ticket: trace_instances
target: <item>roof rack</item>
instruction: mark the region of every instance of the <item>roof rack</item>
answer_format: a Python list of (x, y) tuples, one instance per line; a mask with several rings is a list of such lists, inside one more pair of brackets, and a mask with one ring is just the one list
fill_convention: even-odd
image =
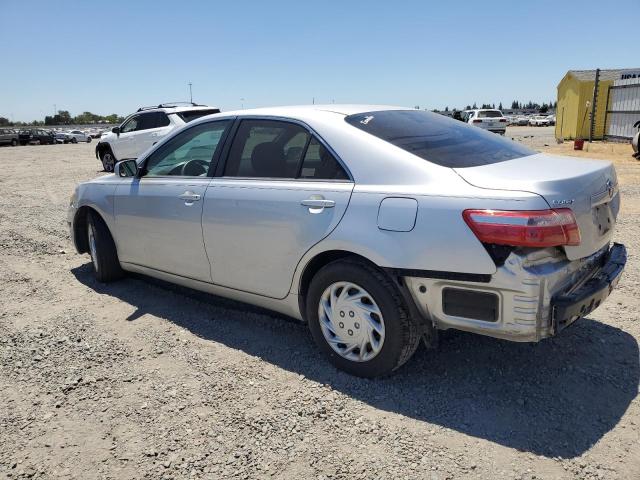
[(194, 106), (194, 107), (201, 106), (206, 106), (208, 105), (199, 104), (192, 102), (184, 102), (179, 101), (173, 102), (162, 103), (156, 106), (152, 106), (140, 107), (137, 112), (154, 109), (161, 108), (168, 108), (175, 107), (183, 105)]

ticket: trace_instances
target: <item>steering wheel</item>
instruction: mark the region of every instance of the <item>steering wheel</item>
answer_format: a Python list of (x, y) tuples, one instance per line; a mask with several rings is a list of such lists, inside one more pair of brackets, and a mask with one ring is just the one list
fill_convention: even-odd
[(186, 162), (182, 165), (181, 172), (181, 176), (202, 176), (207, 174), (209, 165), (208, 161), (200, 159), (194, 159)]

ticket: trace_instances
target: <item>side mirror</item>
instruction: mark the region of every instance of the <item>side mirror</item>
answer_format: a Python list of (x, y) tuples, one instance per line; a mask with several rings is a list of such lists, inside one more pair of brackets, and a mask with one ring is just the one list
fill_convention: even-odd
[(120, 128), (118, 127), (113, 127), (111, 131), (119, 136), (120, 132)]
[(136, 159), (128, 159), (121, 161), (117, 162), (114, 168), (114, 172), (116, 176), (123, 177), (135, 177), (138, 172), (138, 168)]

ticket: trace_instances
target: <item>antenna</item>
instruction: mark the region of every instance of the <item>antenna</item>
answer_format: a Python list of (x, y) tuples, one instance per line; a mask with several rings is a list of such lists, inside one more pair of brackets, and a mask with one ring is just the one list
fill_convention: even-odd
[(190, 82), (188, 83), (189, 87), (190, 101), (190, 103), (193, 103), (192, 90), (192, 83)]

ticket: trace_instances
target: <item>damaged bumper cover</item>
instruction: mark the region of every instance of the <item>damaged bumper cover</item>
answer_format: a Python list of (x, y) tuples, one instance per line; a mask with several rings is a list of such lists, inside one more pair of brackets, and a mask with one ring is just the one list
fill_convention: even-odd
[[(481, 279), (449, 278), (431, 278), (427, 272), (423, 277), (416, 272), (411, 272), (404, 276), (404, 281), (421, 315), (439, 329), (456, 329), (518, 342), (536, 342), (556, 334), (579, 318), (588, 314), (598, 307), (616, 286), (626, 263), (626, 248), (620, 244), (615, 244), (611, 247), (607, 246), (590, 256), (570, 262), (558, 249), (550, 249), (513, 252), (494, 274)], [(452, 304), (452, 300), (458, 301), (459, 305)]]
[(555, 296), (552, 300), (552, 334), (558, 333), (579, 318), (589, 314), (599, 306), (610, 294), (617, 285), (626, 263), (627, 257), (625, 245), (615, 243), (604, 258), (602, 266), (594, 272), (592, 276), (587, 278), (568, 292)]

